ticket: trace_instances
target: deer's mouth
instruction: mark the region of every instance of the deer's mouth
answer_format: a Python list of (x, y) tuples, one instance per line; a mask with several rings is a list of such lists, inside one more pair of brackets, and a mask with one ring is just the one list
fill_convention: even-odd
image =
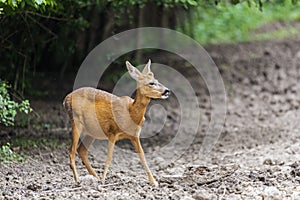
[(161, 98), (163, 99), (167, 99), (169, 97), (170, 93), (171, 93), (169, 89), (166, 89), (162, 94)]

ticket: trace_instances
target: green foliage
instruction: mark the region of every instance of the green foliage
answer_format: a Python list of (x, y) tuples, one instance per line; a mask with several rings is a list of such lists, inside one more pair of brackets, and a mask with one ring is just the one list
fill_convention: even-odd
[(32, 111), (32, 108), (30, 108), (30, 104), (28, 100), (24, 100), (19, 103), (11, 99), (10, 94), (9, 96), (8, 89), (11, 87), (5, 82), (0, 80), (0, 123), (5, 125), (6, 126), (13, 126), (14, 124), (15, 118), (18, 112), (22, 112), (26, 114), (27, 114)]
[(210, 7), (199, 7), (193, 18), (194, 22), (194, 26), (193, 33), (196, 40), (203, 44), (212, 43), (225, 43), (246, 41), (251, 40), (255, 40), (286, 37), (291, 35), (296, 34), (296, 29), (282, 30), (278, 30), (274, 33), (260, 34), (255, 34), (254, 30), (268, 23), (279, 21), (294, 21), (300, 19), (300, 3), (293, 4), (292, 2), (284, 0), (278, 2), (270, 1), (269, 3), (265, 2), (261, 11), (256, 3), (250, 3), (246, 1), (235, 5), (233, 5), (226, 3), (221, 3), (216, 6)]
[(11, 13), (11, 14), (19, 9), (32, 9), (37, 10), (35, 9), (45, 10), (48, 6), (53, 8), (56, 4), (57, 3), (53, 0), (0, 0), (0, 5), (1, 11), (0, 9), (0, 14)]
[[(35, 74), (38, 69), (50, 71), (52, 69), (57, 70), (67, 62), (66, 59), (75, 52), (76, 44), (76, 37), (78, 33), (88, 27), (89, 23), (87, 22), (85, 8), (81, 8), (83, 2), (91, 3), (93, 1), (82, 1), (68, 0), (64, 1), (50, 0), (0, 0), (0, 16), (1, 20), (0, 43), (0, 53), (2, 58), (0, 61), (0, 74), (6, 74), (5, 79), (12, 83), (15, 89), (18, 89), (23, 94), (25, 88), (30, 87), (31, 82), (30, 77)], [(54, 66), (60, 66), (55, 68)]]
[(11, 148), (11, 147), (10, 143), (5, 144), (7, 145), (2, 145), (0, 149), (0, 162), (4, 162), (5, 163), (13, 161), (17, 161), (20, 162), (24, 161), (24, 156), (18, 154), (14, 152)]
[(200, 1), (194, 0), (161, 0), (156, 2), (158, 3), (156, 4), (161, 5), (166, 8), (173, 8), (177, 6), (182, 6), (186, 9), (190, 8), (191, 7), (197, 6), (199, 2)]
[[(158, 0), (154, 1), (140, 0), (107, 0), (113, 7), (119, 9), (119, 10), (122, 9), (127, 6), (133, 6), (137, 5), (141, 7), (145, 6), (147, 3), (151, 3), (153, 2), (158, 6), (162, 6), (166, 8), (173, 8), (178, 6), (182, 6), (187, 9), (187, 8), (195, 6), (197, 6), (200, 1), (194, 0)], [(203, 1), (209, 2), (209, 0), (205, 0)]]
[[(154, 26), (170, 28), (174, 29), (179, 26), (183, 26), (186, 34), (188, 29), (202, 43), (220, 42), (234, 40), (241, 41), (247, 37), (248, 30), (260, 26), (260, 10), (267, 11), (269, 5), (277, 5), (278, 8), (287, 3), (296, 3), (297, 0), (200, 0), (62, 0), (0, 0), (0, 17), (1, 21), (0, 34), (0, 74), (6, 74), (5, 78), (18, 90), (22, 93), (31, 86), (32, 82), (31, 78), (40, 72), (59, 72), (62, 77), (67, 68), (70, 72), (74, 72), (91, 49), (108, 37), (115, 33), (140, 26)], [(184, 26), (181, 22), (192, 16)], [(298, 16), (296, 10), (291, 6), (293, 14)], [(280, 10), (277, 15), (281, 15)]]

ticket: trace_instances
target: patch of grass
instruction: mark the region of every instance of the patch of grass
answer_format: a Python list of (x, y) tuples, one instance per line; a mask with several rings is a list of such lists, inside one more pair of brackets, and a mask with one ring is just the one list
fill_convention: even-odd
[[(273, 23), (277, 21), (290, 22), (300, 20), (300, 2), (293, 4), (288, 0), (283, 3), (279, 3), (265, 2), (261, 11), (254, 3), (243, 2), (236, 5), (232, 5), (224, 2), (212, 7), (202, 6), (198, 8), (193, 17), (194, 25), (193, 30), (194, 38), (202, 44), (225, 43), (241, 42), (245, 41), (269, 39), (288, 37), (300, 32), (296, 29), (284, 30), (278, 30), (274, 32), (267, 32), (264, 34), (255, 34), (254, 30), (269, 23)], [(281, 28), (285, 29), (286, 27)]]
[(282, 29), (266, 33), (264, 33), (256, 34), (251, 37), (248, 38), (251, 38), (253, 40), (266, 40), (275, 38), (280, 39), (289, 37), (298, 35), (300, 32), (299, 30), (293, 27), (289, 27), (285, 29)]
[(36, 148), (43, 147), (58, 148), (65, 147), (69, 145), (69, 141), (59, 138), (55, 137), (43, 136), (21, 136), (16, 138), (12, 141), (12, 142), (14, 146), (20, 147), (21, 149)]
[(28, 153), (30, 153), (32, 149), (42, 148), (46, 148), (55, 149), (68, 147), (70, 144), (71, 140), (70, 140), (66, 138), (57, 137), (57, 135), (49, 136), (40, 136), (32, 135), (28, 136), (22, 135), (23, 136), (18, 136), (13, 138), (9, 140), (9, 142), (0, 144), (0, 162), (8, 163), (9, 162), (22, 162), (26, 160), (27, 154)]
[(21, 162), (25, 160), (25, 159), (24, 155), (15, 153), (11, 148), (11, 144), (9, 143), (6, 144), (1, 146), (0, 153), (0, 162), (4, 162), (5, 163), (15, 161)]

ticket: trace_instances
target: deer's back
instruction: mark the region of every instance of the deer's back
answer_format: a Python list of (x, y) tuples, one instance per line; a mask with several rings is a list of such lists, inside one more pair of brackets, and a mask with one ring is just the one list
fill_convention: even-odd
[[(116, 122), (116, 113), (127, 113), (126, 110), (128, 110), (129, 105), (133, 100), (129, 97), (119, 97), (104, 91), (93, 88), (88, 87), (84, 87), (76, 90), (67, 95), (64, 101), (64, 106), (68, 112), (71, 121), (75, 123), (76, 127), (84, 133), (92, 136), (98, 139), (107, 139), (107, 135), (113, 134), (115, 135), (122, 132)], [(127, 119), (119, 119), (123, 121)], [(127, 118), (124, 115), (123, 118)]]

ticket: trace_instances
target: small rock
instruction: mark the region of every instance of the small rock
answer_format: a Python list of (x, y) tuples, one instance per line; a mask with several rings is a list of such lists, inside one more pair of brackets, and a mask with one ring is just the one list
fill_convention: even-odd
[(86, 195), (88, 194), (85, 194), (83, 191), (80, 195), (80, 199), (87, 199), (90, 198)]
[(89, 191), (90, 195), (91, 193), (91, 197), (95, 198), (99, 198), (101, 193), (100, 192), (93, 189), (92, 189), (90, 190)]
[(35, 184), (37, 183), (33, 183), (29, 185), (28, 184), (27, 189), (33, 190), (31, 191), (36, 191), (41, 189), (42, 188), (41, 185)]
[(276, 165), (280, 165), (280, 166), (284, 165), (284, 161), (279, 160), (275, 160), (267, 159), (265, 160), (264, 160), (263, 164), (266, 165), (272, 165), (270, 166)]
[(211, 199), (211, 195), (206, 191), (204, 190), (200, 190), (202, 191), (199, 191), (194, 195), (193, 196), (194, 199), (197, 200), (207, 200)]
[(263, 193), (263, 197), (267, 199), (278, 200), (282, 199), (281, 193), (280, 192), (276, 187), (272, 186), (268, 187), (266, 187)]
[(157, 164), (163, 163), (165, 160), (163, 157), (157, 156), (159, 157), (154, 158), (154, 162)]
[(293, 194), (293, 198), (296, 199), (300, 199), (300, 192), (296, 191), (294, 191)]
[(193, 197), (189, 196), (185, 196), (179, 199), (183, 200), (195, 200)]
[(99, 183), (98, 184), (98, 179), (95, 177), (91, 175), (85, 175), (87, 176), (79, 177), (80, 186), (81, 185), (83, 187), (90, 187), (97, 188)]
[(290, 167), (295, 168), (296, 168), (300, 167), (300, 162), (298, 161), (299, 162), (294, 162), (294, 163), (290, 165)]
[(298, 168), (296, 168), (291, 171), (291, 175), (300, 177), (300, 167)]
[(264, 160), (263, 164), (266, 165), (273, 165), (273, 163), (271, 159), (267, 159), (265, 160)]

